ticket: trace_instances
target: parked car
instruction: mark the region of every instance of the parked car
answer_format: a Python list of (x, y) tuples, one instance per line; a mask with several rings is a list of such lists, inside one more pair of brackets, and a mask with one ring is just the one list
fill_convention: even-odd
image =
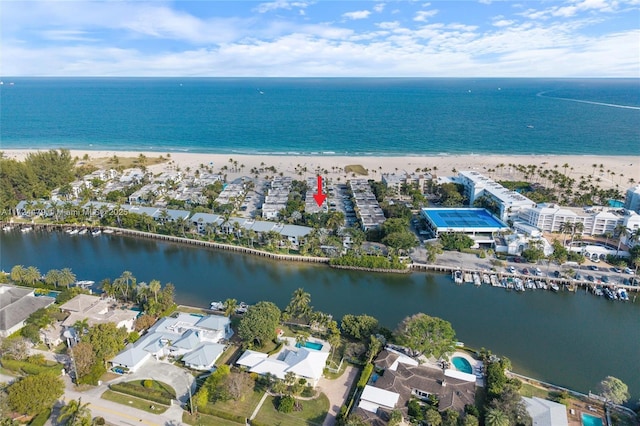
[(623, 271), (620, 268), (614, 267), (610, 269), (612, 270), (612, 271), (616, 273), (620, 273)]
[(608, 283), (609, 281), (609, 277), (605, 275), (604, 274), (601, 278), (601, 281), (605, 283)]
[(598, 266), (594, 265), (591, 265), (590, 264), (589, 269), (594, 271), (598, 271)]
[(627, 268), (624, 269), (624, 272), (627, 274), (633, 275), (634, 273), (634, 271), (627, 267)]
[(557, 271), (554, 271), (553, 275), (555, 276), (553, 277), (560, 278), (561, 274), (560, 271), (556, 270)]
[(588, 275), (587, 278), (587, 280), (591, 282), (595, 282), (595, 277), (591, 275)]
[(523, 268), (522, 273), (525, 275), (529, 275), (529, 270), (527, 268)]

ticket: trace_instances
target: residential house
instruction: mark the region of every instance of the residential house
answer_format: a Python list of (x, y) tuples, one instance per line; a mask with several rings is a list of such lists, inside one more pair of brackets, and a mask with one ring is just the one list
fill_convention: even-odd
[(34, 289), (18, 287), (9, 285), (0, 285), (0, 337), (7, 337), (24, 327), (26, 319), (33, 313), (39, 309), (48, 307), (55, 302), (54, 298), (46, 296), (35, 296)]
[(465, 404), (474, 404), (475, 397), (476, 377), (471, 374), (462, 373), (455, 370), (443, 369), (427, 365), (420, 365), (413, 359), (399, 352), (387, 348), (381, 352), (374, 362), (376, 369), (376, 380), (369, 383), (365, 387), (355, 412), (372, 424), (381, 423), (382, 418), (387, 418), (390, 411), (396, 409), (400, 410), (404, 417), (408, 417), (407, 406), (410, 399), (415, 398), (425, 401), (431, 395), (437, 396), (439, 403), (438, 410), (443, 411), (450, 409), (463, 413)]
[(527, 398), (529, 397), (523, 397), (527, 411), (532, 419), (532, 424), (535, 426), (568, 426), (567, 409), (565, 405), (537, 397)]
[(86, 320), (89, 326), (111, 322), (115, 324), (117, 328), (123, 327), (129, 332), (134, 330), (134, 322), (139, 312), (126, 309), (121, 309), (111, 300), (97, 296), (84, 294), (79, 294), (59, 307), (61, 310), (69, 314), (62, 324), (65, 327), (73, 327), (76, 322)]
[(291, 348), (287, 347), (277, 354), (269, 356), (265, 353), (248, 350), (243, 353), (236, 363), (238, 365), (246, 368), (251, 372), (263, 375), (268, 373), (282, 380), (288, 372), (294, 373), (297, 377), (306, 379), (309, 384), (315, 387), (322, 376), (329, 355), (329, 351), (320, 351), (303, 347), (299, 348)]
[(174, 317), (165, 317), (152, 326), (145, 335), (117, 355), (111, 362), (114, 367), (123, 367), (131, 371), (135, 371), (149, 359), (153, 357), (159, 359), (169, 356), (182, 359), (188, 367), (201, 370), (210, 370), (217, 359), (224, 351), (226, 345), (219, 343), (233, 335), (229, 318), (215, 315), (199, 316), (183, 313), (179, 313)]

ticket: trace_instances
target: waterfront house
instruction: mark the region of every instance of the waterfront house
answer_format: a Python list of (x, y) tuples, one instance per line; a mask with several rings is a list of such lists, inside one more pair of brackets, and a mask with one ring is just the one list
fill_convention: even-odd
[(34, 289), (18, 287), (9, 285), (0, 285), (0, 337), (7, 337), (24, 327), (26, 319), (33, 313), (39, 309), (48, 307), (55, 302), (54, 298), (46, 296), (35, 296)]
[(133, 331), (134, 327), (134, 322), (139, 312), (128, 309), (122, 309), (118, 308), (115, 302), (97, 296), (85, 294), (79, 294), (59, 307), (61, 310), (69, 314), (62, 324), (66, 328), (73, 327), (76, 322), (86, 320), (88, 325), (92, 326), (103, 323), (114, 323), (117, 328), (124, 327), (129, 332)]
[(371, 423), (378, 423), (394, 409), (399, 409), (405, 418), (408, 416), (407, 407), (408, 402), (413, 398), (426, 401), (430, 395), (436, 395), (439, 401), (438, 410), (443, 411), (450, 409), (462, 413), (466, 404), (474, 404), (475, 396), (476, 379), (474, 375), (466, 374), (453, 370), (444, 370), (438, 367), (427, 365), (419, 365), (416, 360), (394, 350), (387, 348), (380, 353), (374, 362), (376, 370), (374, 377), (365, 387), (355, 412)]
[(151, 327), (145, 335), (119, 353), (111, 362), (114, 367), (123, 367), (131, 371), (135, 371), (149, 359), (153, 357), (159, 359), (169, 356), (177, 359), (181, 357), (183, 362), (189, 367), (202, 370), (210, 370), (217, 359), (223, 353), (225, 346), (221, 342), (231, 337), (233, 333), (229, 318), (215, 315), (202, 316), (183, 313), (179, 313), (175, 316), (163, 318)]
[(280, 353), (269, 356), (265, 353), (249, 350), (245, 351), (238, 360), (236, 364), (247, 369), (251, 372), (263, 375), (268, 373), (284, 381), (285, 375), (289, 372), (295, 373), (296, 377), (306, 379), (310, 385), (315, 387), (322, 376), (329, 355), (328, 351), (310, 349), (305, 347), (297, 348), (286, 347)]
[(536, 426), (568, 426), (567, 409), (565, 405), (537, 397), (528, 398), (523, 396), (527, 411), (532, 419), (532, 424)]

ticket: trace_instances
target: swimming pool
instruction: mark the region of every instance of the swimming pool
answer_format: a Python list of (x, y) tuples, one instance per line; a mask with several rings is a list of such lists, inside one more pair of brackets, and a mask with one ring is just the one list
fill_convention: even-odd
[(602, 420), (600, 417), (596, 417), (585, 413), (582, 413), (582, 425), (585, 426), (602, 426), (603, 424)]
[[(319, 351), (322, 349), (323, 345), (319, 343), (313, 342), (305, 342), (303, 346), (306, 348)], [(299, 348), (301, 347), (301, 344), (299, 343), (298, 342), (295, 346)]]
[(473, 370), (471, 365), (468, 360), (462, 357), (453, 357), (451, 360), (453, 364), (457, 370), (465, 373), (472, 374)]

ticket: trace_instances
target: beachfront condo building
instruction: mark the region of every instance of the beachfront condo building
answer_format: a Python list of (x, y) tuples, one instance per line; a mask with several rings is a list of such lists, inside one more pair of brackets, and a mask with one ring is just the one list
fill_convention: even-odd
[(640, 185), (629, 188), (626, 192), (625, 206), (624, 204), (625, 209), (633, 211), (640, 214)]
[(495, 202), (497, 209), (496, 215), (503, 221), (514, 218), (520, 210), (527, 208), (535, 207), (536, 203), (521, 194), (506, 188), (499, 183), (487, 177), (476, 171), (460, 171), (456, 181), (464, 186), (465, 194), (469, 201), (469, 205), (473, 205), (476, 200), (483, 196)]

